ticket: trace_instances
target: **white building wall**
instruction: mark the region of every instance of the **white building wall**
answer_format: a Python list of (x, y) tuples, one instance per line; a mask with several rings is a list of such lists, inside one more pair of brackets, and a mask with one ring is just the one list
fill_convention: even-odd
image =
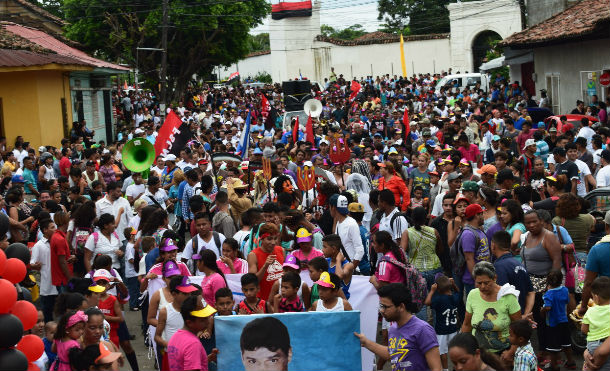
[(229, 78), (232, 73), (239, 71), (242, 80), (248, 77), (253, 77), (262, 72), (270, 73), (271, 71), (270, 67), (271, 63), (271, 54), (266, 54), (262, 55), (249, 57), (236, 63), (228, 67), (220, 67), (220, 77), (221, 81)]
[(576, 100), (588, 101), (587, 95), (583, 88), (586, 84), (588, 79), (588, 72), (596, 72), (594, 80), (599, 99), (603, 100), (609, 93), (608, 88), (603, 88), (599, 83), (599, 76), (601, 71), (610, 70), (610, 48), (599, 47), (605, 45), (610, 45), (610, 39), (601, 39), (599, 40), (569, 43), (534, 49), (534, 66), (537, 78), (536, 85), (540, 88), (544, 88), (550, 91), (551, 87), (547, 83), (547, 76), (559, 76), (559, 95), (560, 101), (559, 112), (553, 113), (566, 114), (576, 107)]
[(472, 50), (473, 42), (477, 35), (484, 31), (490, 30), (499, 34), (503, 39), (516, 32), (521, 31), (521, 24), (520, 9), (517, 0), (484, 0), (480, 1), (451, 3), (448, 7), (450, 13), (451, 51), (451, 65), (455, 72), (459, 71), (463, 73), (467, 71), (470, 72), (474, 71)]

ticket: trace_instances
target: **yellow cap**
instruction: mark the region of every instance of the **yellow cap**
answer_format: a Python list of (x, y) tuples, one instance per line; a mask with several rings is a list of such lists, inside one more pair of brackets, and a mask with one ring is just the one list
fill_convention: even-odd
[(328, 272), (323, 272), (320, 276), (319, 280), (315, 282), (317, 284), (324, 287), (331, 288), (335, 288), (335, 284), (331, 282), (330, 276)]
[(190, 312), (191, 315), (196, 317), (205, 318), (210, 316), (217, 312), (215, 308), (214, 309), (211, 305), (207, 305), (202, 309)]

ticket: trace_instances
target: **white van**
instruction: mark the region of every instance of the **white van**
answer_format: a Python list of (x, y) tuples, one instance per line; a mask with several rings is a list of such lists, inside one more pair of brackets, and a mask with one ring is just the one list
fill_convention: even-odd
[(474, 87), (478, 83), (480, 83), (480, 88), (486, 92), (488, 92), (489, 86), (489, 75), (482, 73), (466, 73), (464, 74), (460, 74), (448, 75), (440, 79), (436, 86), (437, 90), (442, 87), (453, 88), (460, 88), (461, 91), (466, 87), (470, 88)]

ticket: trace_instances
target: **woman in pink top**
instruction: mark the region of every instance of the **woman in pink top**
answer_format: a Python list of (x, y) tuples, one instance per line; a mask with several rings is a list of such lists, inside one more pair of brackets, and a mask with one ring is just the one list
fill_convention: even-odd
[(202, 295), (206, 303), (214, 307), (215, 305), (215, 294), (218, 289), (225, 287), (228, 287), (223, 273), (216, 263), (216, 255), (213, 251), (205, 249), (198, 254), (193, 255), (193, 259), (197, 261), (197, 266), (199, 270), (205, 274), (201, 284), (202, 290)]
[(236, 274), (234, 273), (243, 274), (248, 273), (248, 265), (247, 261), (238, 256), (240, 255), (238, 242), (233, 238), (228, 238), (223, 241), (222, 248), (222, 255), (216, 262), (220, 270), (225, 274)]
[(176, 257), (177, 257), (178, 247), (174, 244), (173, 239), (167, 238), (162, 241), (161, 247), (159, 249), (159, 257), (156, 264), (152, 266), (148, 273), (147, 278), (152, 279), (162, 275), (163, 264), (168, 261), (175, 261), (176, 262), (181, 275), (186, 276), (190, 276), (191, 274), (186, 264), (180, 261), (180, 262), (176, 261)]
[(318, 250), (313, 247), (312, 235), (306, 228), (301, 227), (297, 231), (296, 235), (297, 249), (290, 253), (297, 258), (300, 262), (301, 270), (307, 270), (309, 261), (317, 257), (324, 257), (322, 251)]
[(374, 285), (376, 289), (390, 283), (405, 283), (405, 277), (404, 270), (398, 265), (401, 263), (406, 265), (406, 260), (405, 255), (392, 239), (391, 235), (386, 231), (381, 231), (374, 234), (371, 243), (374, 249), (378, 253), (382, 253), (383, 255), (378, 264), (374, 275), (370, 277), (370, 282)]

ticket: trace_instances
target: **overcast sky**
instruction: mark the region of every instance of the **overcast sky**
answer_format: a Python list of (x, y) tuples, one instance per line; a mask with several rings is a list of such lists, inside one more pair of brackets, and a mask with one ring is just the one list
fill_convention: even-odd
[[(366, 31), (376, 31), (380, 23), (377, 19), (377, 0), (324, 0), (322, 4), (321, 17), (321, 24), (326, 24), (338, 29), (342, 29), (354, 24), (360, 24), (364, 27)], [(270, 15), (264, 22), (264, 23), (251, 31), (253, 34), (269, 32), (269, 23), (272, 21)]]

